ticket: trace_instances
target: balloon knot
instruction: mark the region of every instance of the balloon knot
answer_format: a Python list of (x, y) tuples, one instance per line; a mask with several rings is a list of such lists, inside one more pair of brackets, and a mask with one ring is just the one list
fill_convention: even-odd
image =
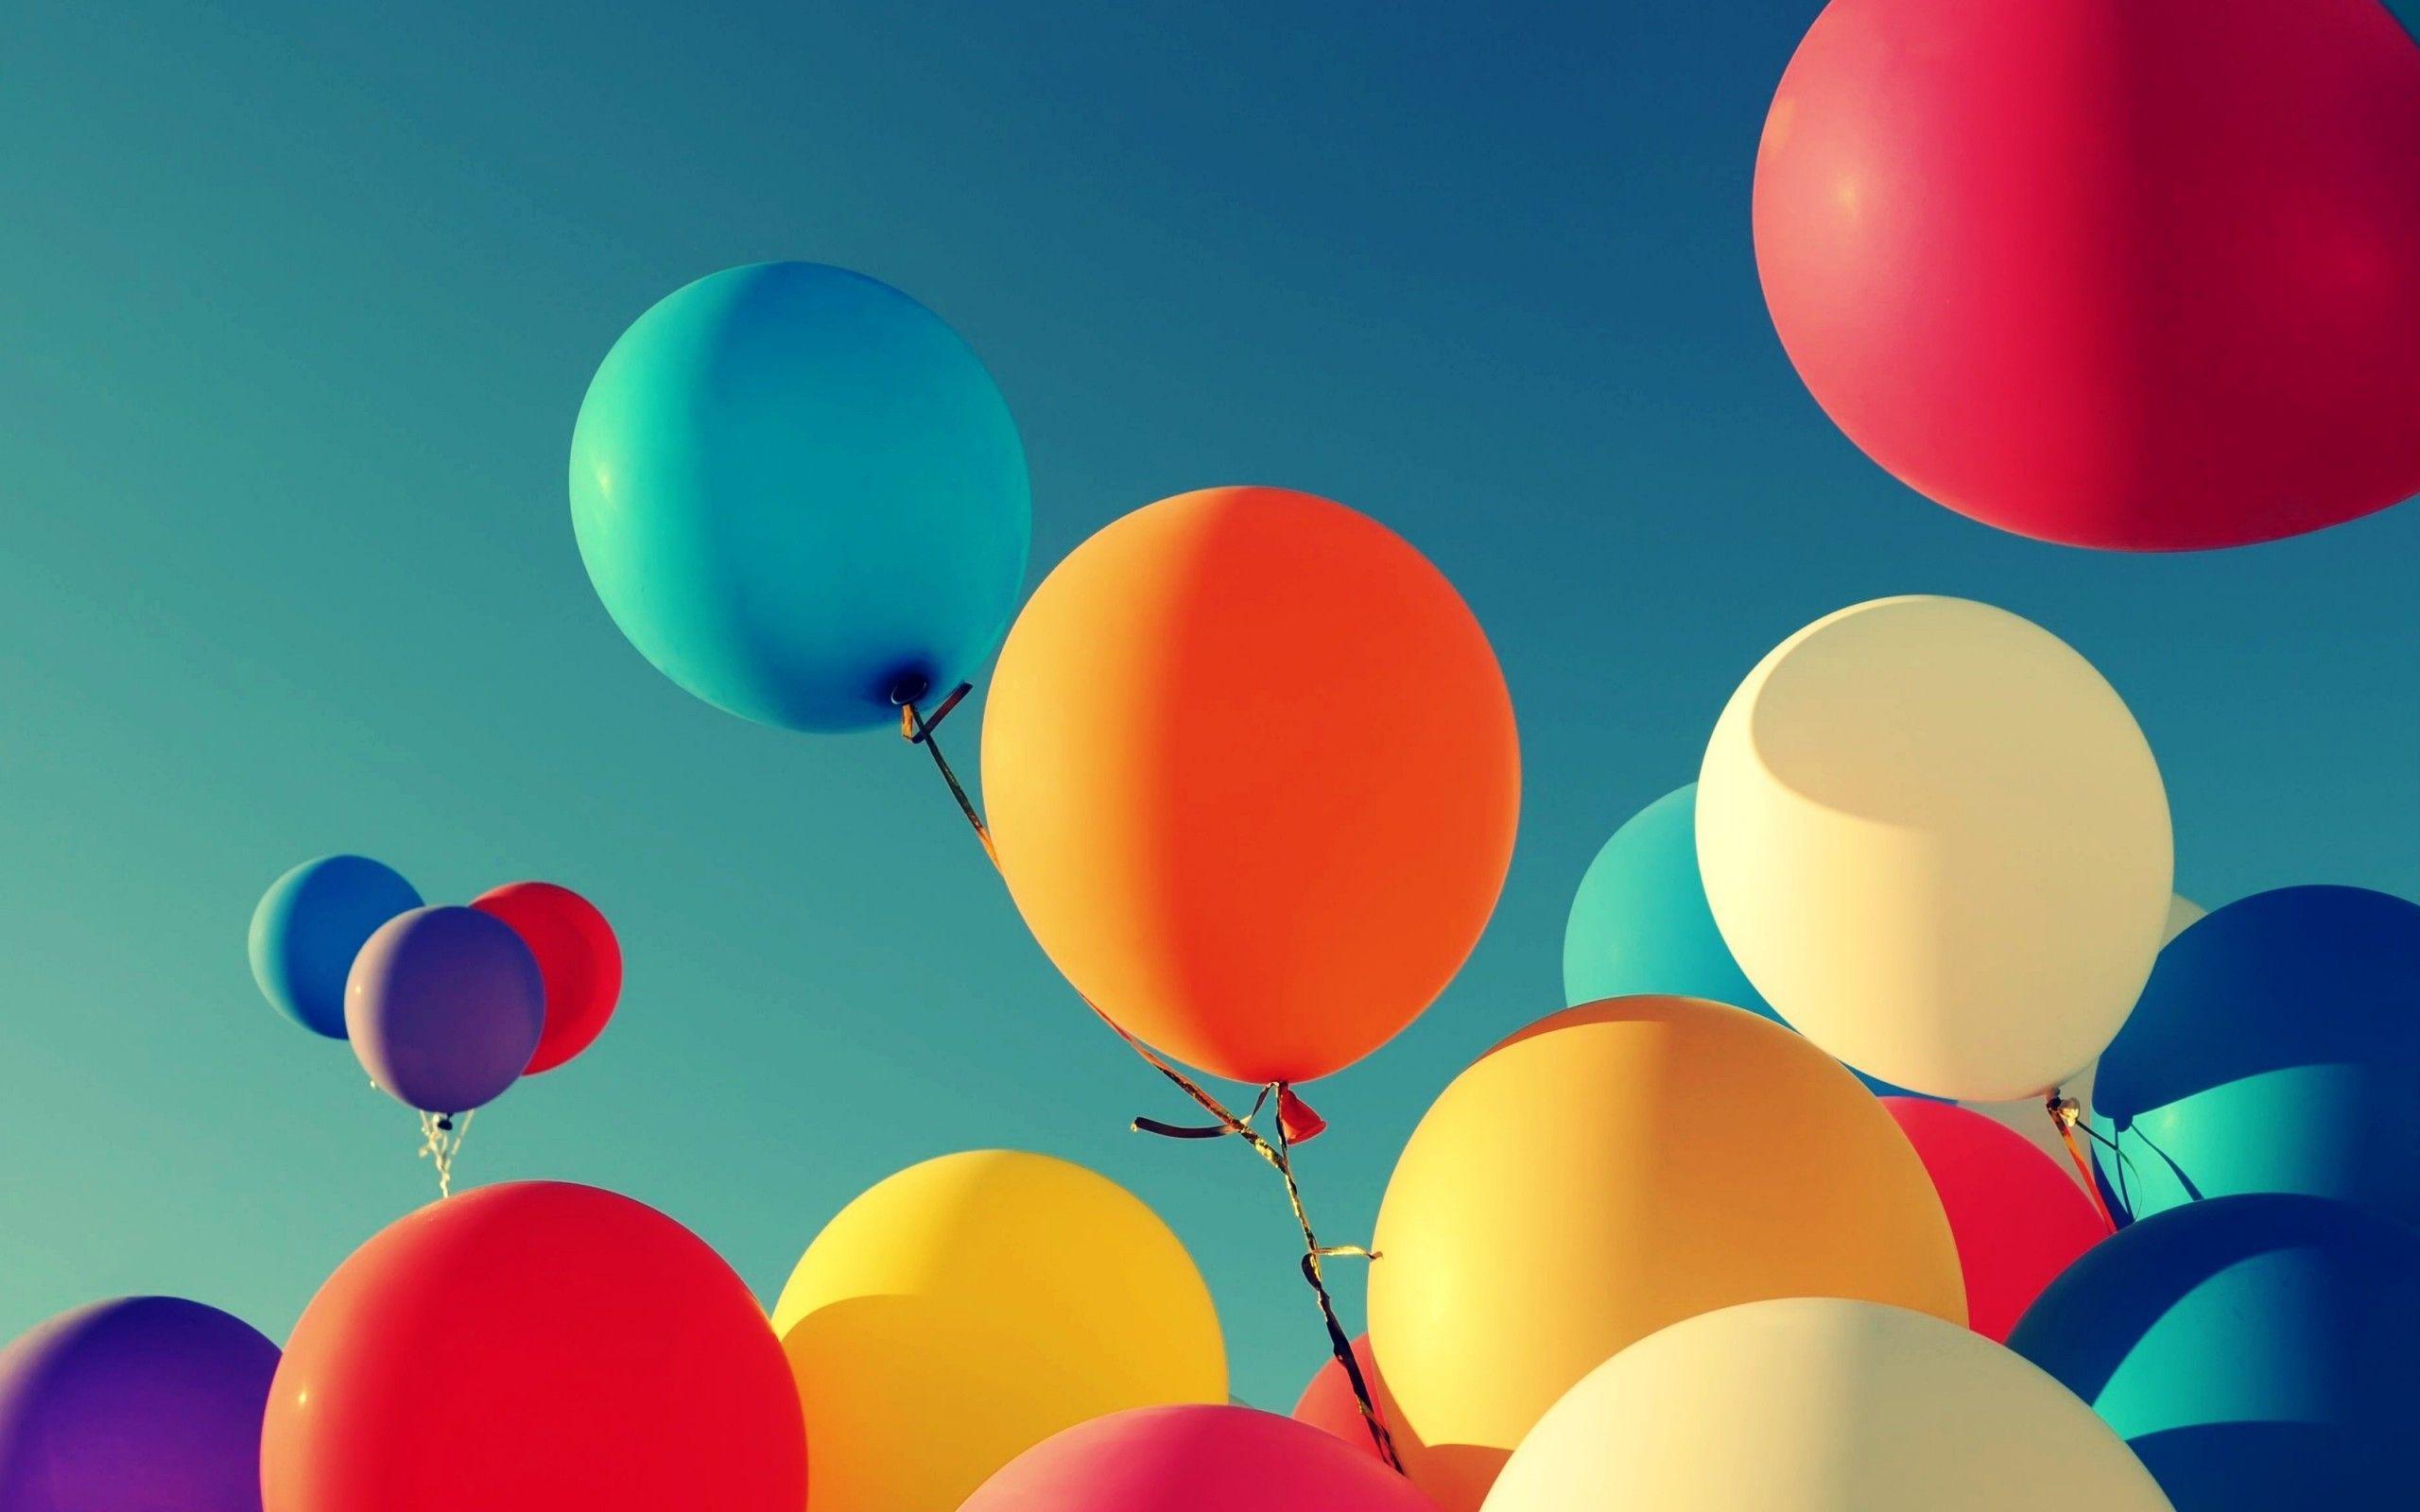
[(1281, 1084), (1278, 1090), (1278, 1108), (1281, 1129), (1289, 1144), (1305, 1143), (1326, 1130), (1326, 1121), (1289, 1087)]

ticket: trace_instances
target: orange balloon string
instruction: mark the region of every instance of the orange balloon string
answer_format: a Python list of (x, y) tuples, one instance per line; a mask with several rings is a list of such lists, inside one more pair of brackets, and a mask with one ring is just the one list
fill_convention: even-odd
[[(1079, 992), (1080, 1001), (1133, 1052), (1218, 1122), (1214, 1129), (1181, 1129), (1144, 1118), (1133, 1121), (1137, 1129), (1182, 1138), (1237, 1136), (1278, 1173), (1305, 1247), (1300, 1268), (1317, 1301), (1332, 1353), (1344, 1371), (1372, 1440), (1386, 1463), (1400, 1474), (1404, 1469), (1387, 1425), (1356, 1359), (1323, 1279), (1322, 1259), (1332, 1257), (1378, 1258), (1360, 1246), (1322, 1246), (1318, 1241), (1293, 1169), (1290, 1125), (1305, 1139), (1324, 1128), (1324, 1122), (1285, 1083), (1265, 1085), (1250, 1114), (1238, 1116), (1178, 1067), (1117, 1023)], [(971, 685), (961, 684), (945, 698), (928, 721), (910, 699), (901, 699), (901, 737), (909, 743), (924, 746), (995, 870), (1000, 870), (999, 857), (988, 828), (942, 752), (934, 732), (940, 722), (969, 693)], [(1273, 1096), (1281, 1108), (1274, 1142), (1258, 1131), (1250, 1122)]]
[(2096, 1211), (2109, 1234), (2118, 1231), (2114, 1217), (2102, 1195), (2092, 1165), (2076, 1136), (2076, 1128), (2081, 1120), (2081, 1106), (2076, 1100), (2065, 1098), (2055, 1089), (2046, 1099), (2046, 1110), (2053, 1122)]

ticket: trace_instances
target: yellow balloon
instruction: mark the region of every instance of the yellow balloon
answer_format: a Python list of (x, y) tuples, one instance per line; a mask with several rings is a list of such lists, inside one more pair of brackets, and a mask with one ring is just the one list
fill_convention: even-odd
[(983, 1151), (940, 1157), (897, 1173), (851, 1202), (811, 1244), (784, 1288), (771, 1318), (790, 1361), (808, 1425), (809, 1512), (951, 1512), (1000, 1466), (1057, 1432), (1110, 1412), (1145, 1405), (1227, 1400), (1224, 1344), (1209, 1293), (1182, 1243), (1145, 1204), (1109, 1179), (1063, 1160), (1023, 1152)]
[[(2089, 1178), (2077, 1166), (2039, 1095), (2006, 1101), (1964, 1100), (1961, 1105), (1991, 1118), (2023, 1135), (2082, 1184), (2089, 1184)], [(2083, 1114), (2090, 1114), (2097, 1061), (2063, 1080), (2057, 1090), (2063, 1098), (2076, 1102)], [(2172, 895), (2161, 947), (2207, 912), (2182, 895)], [(2079, 1131), (2077, 1138), (2089, 1156), (2088, 1136)]]
[(1850, 1065), (1904, 1087), (1950, 1098), (2005, 1100), (2043, 1094), (2096, 1058), (2120, 1027), (2151, 971), (2171, 899), (2172, 836), (2165, 789), (2146, 739), (2118, 696), (2087, 662), (2048, 632), (2009, 612), (1966, 600), (1912, 595), (1856, 605), (1802, 629), (1767, 656), (1736, 692), (1716, 726), (1702, 766), (1696, 814), (1698, 852), (1708, 902), (1723, 937), (1749, 979), (1790, 1024)]
[(1547, 1413), (1512, 1458), (1485, 1504), (1486, 1512), (1599, 1512), (1610, 1508), (1745, 1512), (2031, 1512), (2050, 1504), (2106, 1512), (2169, 1512), (2169, 1503), (2127, 1445), (2080, 1400), (2032, 1364), (1978, 1334), (1900, 1308), (1837, 1299), (1789, 1298), (1732, 1307), (1681, 1322), (1633, 1346), (1591, 1372)]
[(1454, 1079), (1423, 1118), (1397, 1162), (1379, 1213), (1368, 1293), (1371, 1336), (1390, 1420), (1414, 1480), (1448, 1512), (1476, 1508), (1505, 1457), (1557, 1398), (1609, 1355), (1655, 1330), (1707, 1310), (1779, 1296), (1831, 1295), (1906, 1304), (1962, 1324), (1965, 1296), (1953, 1239), (1929, 1177), (1890, 1114), (1831, 1057), (1785, 1027), (1743, 1010), (1695, 999), (1630, 996), (1576, 1007), (1544, 1020), (1497, 1046)]

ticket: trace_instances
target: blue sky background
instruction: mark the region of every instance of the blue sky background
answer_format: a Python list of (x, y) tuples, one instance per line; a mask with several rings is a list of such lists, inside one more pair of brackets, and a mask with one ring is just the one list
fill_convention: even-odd
[(2099, 556), (1994, 534), (1900, 489), (1829, 428), (1783, 359), (1756, 292), (1747, 223), (1752, 158), (1770, 90), (1815, 7), (1806, 1), (1498, 12), (1389, 4), (620, 7), (18, 4), (0, 49), (0, 1338), (94, 1296), (169, 1290), (232, 1308), (281, 1337), (320, 1277), (375, 1228), (431, 1193), (407, 1114), (370, 1091), (345, 1048), (301, 1033), (260, 1001), (245, 967), (244, 926), (262, 886), (308, 854), (364, 850), (446, 902), (532, 874), (582, 889), (620, 928), (630, 967), (619, 1020), (583, 1061), (518, 1088), (477, 1124), (465, 1178), (561, 1176), (629, 1191), (695, 1227), (769, 1297), (823, 1219), (863, 1186), (925, 1155), (997, 1143), (1065, 1154), (1124, 1181), (1174, 1223), (1212, 1281), (1245, 1398), (1283, 1406), (1323, 1352), (1272, 1183), (1241, 1151), (1130, 1135), (1130, 1114), (1187, 1112), (1085, 1016), (1031, 943), (920, 755), (884, 736), (815, 740), (748, 726), (683, 695), (621, 642), (580, 573), (564, 502), (564, 447), (586, 376), (622, 326), (675, 284), (735, 262), (797, 256), (860, 267), (913, 292), (966, 334), (1007, 392), (1033, 461), (1039, 574), (1101, 523), (1168, 492), (1222, 482), (1276, 482), (1341, 498), (1397, 527), (1455, 579), (1492, 633), (1519, 705), (1528, 777), (1521, 845), (1495, 927), (1448, 995), (1392, 1047), (1313, 1091), (1336, 1128), (1302, 1159), (1318, 1216), (1336, 1242), (1366, 1238), (1393, 1153), (1443, 1082), (1502, 1032), (1557, 1007), (1564, 908), (1592, 852), (1620, 818), (1689, 778), (1720, 704), (1764, 648), (1825, 610), (1893, 592), (1971, 594), (2038, 619), (2099, 662), (2145, 724), (2171, 786), (2183, 891), (2208, 904), (2284, 883), (2331, 881), (2420, 893), (2420, 660), (2412, 608), (2420, 508), (2252, 550), (2175, 558)]

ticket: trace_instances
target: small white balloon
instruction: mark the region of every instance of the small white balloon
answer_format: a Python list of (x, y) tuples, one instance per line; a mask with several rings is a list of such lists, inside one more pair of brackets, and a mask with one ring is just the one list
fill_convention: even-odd
[(2046, 1094), (2094, 1060), (2118, 1031), (2150, 973), (2171, 899), (2172, 842), (2167, 796), (2148, 742), (2118, 694), (2085, 660), (2054, 636), (2014, 614), (1968, 600), (1913, 595), (1854, 606), (1806, 627), (1767, 656), (1733, 696), (1708, 742), (1696, 813), (1699, 864), (1715, 920), (1744, 973), (1785, 1020), (1844, 1062), (1896, 1085), (1943, 1097), (2003, 1100)]

